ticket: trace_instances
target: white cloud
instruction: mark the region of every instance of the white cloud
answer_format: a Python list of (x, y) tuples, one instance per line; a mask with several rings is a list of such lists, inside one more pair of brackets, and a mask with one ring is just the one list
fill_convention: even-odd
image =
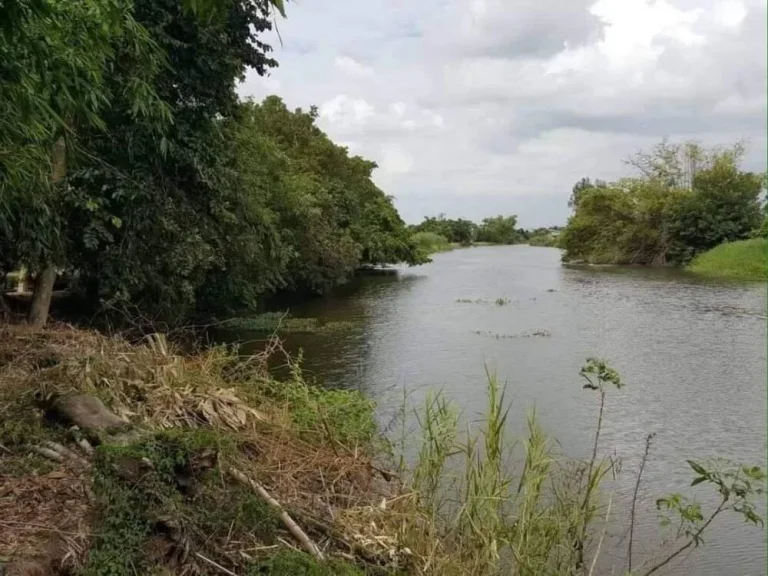
[(373, 106), (365, 100), (360, 98), (353, 98), (343, 94), (339, 94), (330, 100), (322, 104), (319, 108), (320, 117), (328, 121), (331, 125), (344, 130), (355, 130), (364, 128), (374, 115), (375, 111)]
[(442, 116), (432, 111), (398, 101), (378, 109), (365, 100), (351, 97), (345, 94), (339, 94), (322, 104), (319, 108), (320, 116), (330, 129), (348, 134), (353, 133), (360, 134), (366, 131), (381, 133), (411, 132), (423, 128), (442, 129), (445, 125), (445, 121)]
[(286, 48), (273, 41), (279, 66), (268, 80), (250, 75), (240, 91), (260, 97), (274, 90), (291, 106), (320, 105), (320, 124), (336, 141), (352, 143), (350, 149), (379, 163), (375, 178), (385, 191), (396, 196), (399, 208), (411, 219), (460, 207), (475, 219), (499, 211), (519, 214), (522, 225), (561, 223), (568, 214), (567, 199), (573, 182), (582, 176), (613, 178), (623, 173), (621, 158), (666, 136), (722, 144), (745, 138), (752, 142), (747, 167), (764, 170), (766, 153), (766, 0), (515, 0), (425, 0), (415, 3), (404, 0), (317, 0), (293, 5), (280, 29)]
[(334, 59), (334, 65), (340, 70), (348, 74), (362, 78), (372, 77), (374, 73), (373, 69), (348, 56), (339, 56)]
[(414, 166), (414, 160), (410, 155), (399, 147), (395, 146), (382, 146), (381, 153), (380, 168), (387, 173), (394, 175), (404, 174), (412, 171)]

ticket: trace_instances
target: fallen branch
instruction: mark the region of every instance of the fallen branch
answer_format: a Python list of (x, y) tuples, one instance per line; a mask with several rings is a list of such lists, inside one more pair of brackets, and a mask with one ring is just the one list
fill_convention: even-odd
[(272, 497), (261, 485), (238, 470), (234, 468), (230, 468), (229, 473), (236, 481), (249, 488), (271, 506), (279, 512), (278, 516), (285, 527), (297, 541), (301, 544), (302, 548), (316, 558), (322, 561), (323, 557), (322, 554), (315, 544), (287, 513), (282, 507), (279, 502)]
[(195, 552), (195, 556), (208, 563), (216, 568), (222, 572), (230, 576), (237, 576), (237, 574), (224, 567), (212, 560), (197, 552)]

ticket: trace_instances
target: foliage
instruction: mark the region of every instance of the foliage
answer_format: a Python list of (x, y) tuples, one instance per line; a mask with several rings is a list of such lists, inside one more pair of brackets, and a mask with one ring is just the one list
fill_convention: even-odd
[(747, 238), (760, 224), (760, 204), (758, 198), (762, 188), (763, 176), (739, 170), (739, 162), (744, 149), (738, 144), (729, 149), (706, 150), (694, 143), (673, 145), (664, 141), (650, 153), (639, 153), (627, 162), (641, 170), (641, 177), (623, 179), (613, 183), (594, 186), (583, 180), (577, 184), (579, 194), (574, 206), (575, 211), (559, 239), (560, 246), (565, 249), (564, 260), (604, 264), (652, 264), (685, 263), (697, 254), (724, 242)]
[(517, 220), (517, 216), (504, 216), (500, 215), (495, 217), (484, 218), (478, 229), (477, 236), (477, 242), (486, 242), (496, 244), (513, 244), (518, 243), (521, 239), (518, 230), (515, 228)]
[(526, 231), (526, 236), (524, 241), (531, 246), (556, 247), (558, 246), (559, 239), (558, 237), (560, 228), (554, 227), (552, 228), (538, 228), (531, 231)]
[[(346, 280), (357, 267), (402, 262), (424, 262), (392, 202), (370, 179), (376, 165), (334, 144), (315, 124), (317, 112), (290, 111), (274, 96), (260, 104), (240, 102), (235, 89), (249, 67), (261, 76), (276, 64), (261, 37), (270, 28), (273, 11), (283, 12), (282, 1), (81, 0), (44, 4), (31, 0), (20, 3), (15, 22), (0, 38), (3, 77), (0, 143), (0, 254), (3, 273), (25, 265), (34, 273), (51, 262), (72, 272), (78, 290), (93, 311), (131, 309), (147, 318), (177, 321), (198, 313), (207, 315), (252, 310), (262, 295), (282, 290), (321, 292)], [(61, 135), (66, 136), (65, 183), (50, 192), (51, 151)]]
[[(244, 137), (255, 140), (266, 137), (283, 164), (271, 208), (277, 216), (276, 226), (280, 233), (283, 249), (288, 256), (283, 277), (284, 284), (290, 288), (320, 291), (345, 280), (356, 267), (401, 262), (416, 264), (424, 262), (424, 257), (418, 253), (406, 228), (389, 198), (372, 183), (371, 176), (376, 164), (356, 156), (351, 158), (346, 149), (333, 143), (315, 124), (318, 112), (313, 107), (308, 113), (299, 109), (291, 112), (278, 97), (269, 97), (261, 104), (247, 103), (242, 108), (239, 129), (245, 131)], [(264, 169), (252, 155), (238, 157), (239, 173), (247, 175)]]
[[(94, 488), (98, 509), (95, 535), (82, 574), (132, 574), (148, 571), (163, 559), (150, 556), (153, 548), (149, 542), (165, 533), (177, 531), (176, 539), (203, 537), (207, 541), (217, 536), (225, 536), (231, 529), (256, 534), (264, 543), (273, 540), (278, 521), (268, 506), (251, 492), (234, 485), (223, 491), (221, 486), (205, 482), (202, 476), (219, 446), (218, 437), (209, 430), (161, 432), (127, 446), (101, 446), (97, 452), (94, 474)], [(188, 490), (194, 483), (201, 483), (202, 489)]]
[(337, 443), (345, 447), (366, 449), (373, 445), (376, 437), (377, 427), (374, 410), (375, 404), (359, 391), (321, 388), (307, 382), (301, 371), (301, 357), (290, 361), (291, 379), (279, 382), (269, 379), (256, 383), (256, 391), (277, 405), (284, 407), (297, 431), (309, 441), (329, 441), (333, 444)]
[[(66, 210), (62, 200), (62, 181), (72, 160), (81, 155), (80, 132), (86, 129), (105, 130), (104, 118), (116, 97), (128, 102), (130, 121), (145, 123), (158, 138), (170, 120), (169, 110), (149, 84), (149, 80), (163, 67), (165, 60), (145, 28), (134, 19), (131, 0), (96, 0), (50, 1), (22, 0), (3, 7), (3, 23), (0, 39), (0, 157), (0, 271), (24, 264), (32, 273), (47, 269), (51, 278), (55, 276), (52, 265), (66, 265)], [(52, 287), (50, 283), (38, 289), (33, 304), (35, 322), (45, 322)], [(117, 90), (109, 80), (116, 73), (126, 80)]]
[(249, 566), (245, 576), (363, 576), (364, 572), (350, 564), (338, 561), (331, 561), (327, 563), (321, 563), (305, 553), (291, 550), (281, 551), (265, 560)]
[(423, 231), (419, 232), (415, 232), (411, 238), (413, 243), (420, 252), (427, 255), (439, 252), (448, 251), (452, 249), (451, 245), (446, 237), (433, 232)]
[[(488, 405), (478, 429), (461, 434), (458, 429), (458, 410), (441, 394), (430, 394), (417, 417), (422, 436), (419, 452), (406, 485), (416, 498), (402, 519), (403, 543), (429, 564), (428, 574), (562, 574), (594, 573), (602, 538), (592, 545), (610, 521), (612, 494), (605, 507), (600, 490), (607, 473), (622, 473), (615, 460), (600, 457), (600, 437), (607, 390), (625, 386), (616, 370), (600, 359), (590, 358), (581, 370), (583, 388), (599, 394), (599, 409), (592, 453), (588, 459), (569, 462), (556, 452), (556, 443), (542, 432), (534, 413), (529, 414), (527, 433), (514, 440), (505, 431), (508, 411), (504, 389), (491, 373), (487, 378)], [(701, 536), (721, 512), (732, 511), (759, 527), (763, 521), (756, 511), (756, 501), (764, 494), (765, 472), (761, 467), (716, 463), (687, 462), (697, 475), (692, 485), (710, 484), (720, 496), (720, 504), (707, 516), (699, 504), (677, 493), (660, 498), (656, 505), (670, 517), (661, 524), (674, 521), (679, 528), (674, 538), (676, 546), (657, 555), (649, 555), (635, 573), (649, 576), (675, 560), (682, 552), (701, 543)]]
[(575, 184), (572, 189), (572, 193), (569, 199), (568, 204), (569, 207), (575, 210), (577, 209), (581, 198), (586, 191), (597, 188), (605, 188), (609, 185), (604, 181), (597, 179), (593, 183), (590, 178), (584, 177)]
[(737, 280), (767, 281), (768, 275), (768, 241), (763, 238), (752, 239), (725, 243), (699, 255), (689, 264), (688, 269), (695, 273), (710, 277)]
[(478, 227), (475, 223), (465, 219), (448, 219), (442, 213), (435, 217), (425, 217), (422, 223), (412, 227), (413, 233), (430, 233), (444, 237), (448, 242), (466, 246), (472, 244), (475, 240), (477, 235)]

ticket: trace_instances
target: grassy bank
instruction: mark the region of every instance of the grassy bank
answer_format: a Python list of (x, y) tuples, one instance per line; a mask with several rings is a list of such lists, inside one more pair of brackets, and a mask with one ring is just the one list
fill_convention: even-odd
[(756, 238), (754, 239), (725, 243), (697, 256), (688, 267), (690, 271), (711, 277), (731, 280), (764, 281), (768, 278), (768, 241), (764, 238)]
[[(324, 390), (308, 384), (274, 337), (263, 353), (245, 358), (224, 346), (183, 355), (158, 334), (133, 343), (61, 325), (33, 333), (20, 326), (0, 329), (0, 569), (23, 574), (30, 562), (63, 573), (82, 575), (185, 574), (292, 575), (396, 575), (593, 574), (613, 496), (600, 491), (604, 479), (620, 470), (600, 441), (603, 413), (611, 394), (623, 386), (618, 374), (599, 360), (590, 360), (581, 372), (583, 386), (595, 399), (596, 420), (593, 455), (585, 460), (567, 460), (531, 414), (526, 435), (513, 439), (506, 433), (507, 407), (504, 391), (492, 374), (488, 375), (486, 416), (477, 429), (462, 431), (457, 408), (441, 394), (431, 395), (417, 412), (418, 431), (402, 430), (402, 442), (385, 441), (376, 425), (373, 403), (357, 392)], [(630, 559), (630, 573), (649, 575), (699, 542), (702, 531), (722, 513), (735, 511), (758, 523), (751, 500), (765, 479), (761, 468), (712, 466), (690, 461), (696, 483), (709, 482), (721, 496), (720, 505), (710, 511), (679, 494), (658, 500), (681, 529), (661, 555)], [(73, 398), (101, 401), (113, 421), (102, 429), (86, 421), (79, 430), (71, 428)], [(266, 370), (268, 358), (284, 354), (291, 378), (277, 382)]]

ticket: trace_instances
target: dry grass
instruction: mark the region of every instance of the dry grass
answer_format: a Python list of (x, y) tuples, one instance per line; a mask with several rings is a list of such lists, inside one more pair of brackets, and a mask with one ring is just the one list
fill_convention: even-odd
[[(272, 382), (265, 367), (268, 357), (283, 353), (278, 340), (271, 340), (261, 355), (240, 360), (232, 351), (217, 347), (191, 355), (180, 354), (161, 336), (154, 335), (136, 343), (59, 325), (34, 334), (16, 325), (0, 329), (0, 419), (5, 445), (0, 444), (0, 468), (17, 470), (15, 474), (0, 477), (0, 517), (3, 523), (0, 556), (16, 556), (41, 546), (54, 533), (70, 541), (68, 562), (82, 562), (89, 530), (85, 520), (92, 506), (88, 494), (88, 472), (57, 467), (48, 475), (37, 475), (51, 465), (34, 458), (35, 466), (22, 467), (20, 462), (31, 460), (24, 447), (36, 438), (61, 436), (62, 431), (46, 422), (39, 407), (41, 399), (74, 392), (98, 395), (111, 410), (144, 432), (172, 429), (211, 429), (227, 437), (220, 456), (265, 486), (275, 498), (309, 524), (306, 528), (330, 554), (365, 558), (364, 563), (385, 564), (391, 560), (379, 542), (370, 533), (369, 526), (349, 530), (351, 517), (361, 517), (392, 492), (392, 487), (382, 479), (372, 461), (372, 454), (358, 445), (344, 445), (327, 420), (316, 421), (314, 430), (308, 430), (306, 421), (300, 431), (291, 420), (292, 400), (278, 401), (268, 391), (278, 383)], [(260, 546), (246, 535), (228, 536), (221, 549), (224, 557), (242, 562)], [(337, 528), (339, 518), (344, 518), (344, 530)]]
[[(24, 476), (0, 475), (0, 557), (38, 557), (43, 550), (55, 547), (60, 558), (59, 562), (65, 568), (78, 565), (86, 548), (88, 534), (89, 484), (86, 473), (59, 468), (39, 476), (30, 474)], [(7, 454), (0, 462), (4, 469), (11, 464)]]

